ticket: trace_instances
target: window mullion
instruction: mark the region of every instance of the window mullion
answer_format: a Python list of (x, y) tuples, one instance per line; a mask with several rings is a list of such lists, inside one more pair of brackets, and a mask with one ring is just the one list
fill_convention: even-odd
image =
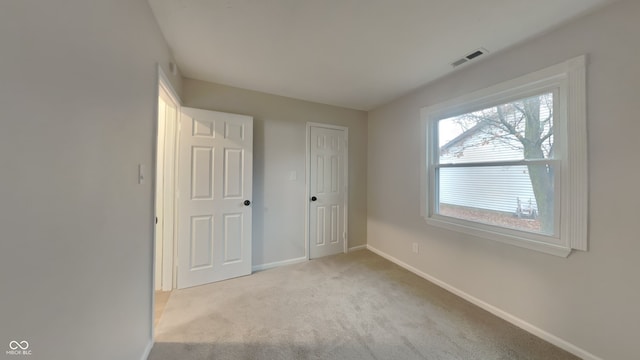
[(482, 167), (505, 166), (522, 166), (543, 164), (550, 165), (559, 165), (561, 160), (555, 159), (529, 159), (531, 160), (507, 161), (483, 162), (474, 162), (452, 163), (441, 163), (433, 164), (433, 166), (440, 168), (472, 167)]

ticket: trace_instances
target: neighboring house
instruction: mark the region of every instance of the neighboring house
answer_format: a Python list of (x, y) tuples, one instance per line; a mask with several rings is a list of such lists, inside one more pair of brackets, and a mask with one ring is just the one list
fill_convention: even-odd
[[(535, 197), (526, 166), (495, 166), (493, 167), (461, 167), (440, 169), (440, 186), (439, 199), (441, 204), (446, 204), (511, 213), (516, 213), (519, 198), (523, 207), (537, 209)], [(440, 163), (455, 163), (512, 160), (522, 156), (522, 146), (515, 137), (509, 136), (496, 140), (494, 136), (483, 130), (486, 126), (478, 125), (473, 127), (447, 143), (440, 148)]]

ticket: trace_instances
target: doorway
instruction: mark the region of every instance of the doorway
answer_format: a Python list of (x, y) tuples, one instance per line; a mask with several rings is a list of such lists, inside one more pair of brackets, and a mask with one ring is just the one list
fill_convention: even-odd
[(173, 90), (168, 79), (159, 66), (158, 69), (158, 95), (155, 170), (155, 189), (154, 196), (155, 211), (153, 289), (153, 320), (152, 329), (156, 326), (161, 317), (171, 291), (174, 287), (174, 267), (176, 224), (176, 157), (179, 108), (180, 100)]
[(157, 137), (155, 171), (155, 213), (153, 302), (154, 320), (153, 329), (159, 321), (172, 290), (205, 284), (251, 273), (252, 202), (253, 118), (249, 116), (183, 107), (162, 69), (158, 67)]
[(312, 259), (347, 251), (348, 197), (348, 128), (339, 126), (315, 123), (307, 123), (307, 130), (307, 194), (308, 204), (307, 209), (308, 219), (307, 219), (309, 258)]

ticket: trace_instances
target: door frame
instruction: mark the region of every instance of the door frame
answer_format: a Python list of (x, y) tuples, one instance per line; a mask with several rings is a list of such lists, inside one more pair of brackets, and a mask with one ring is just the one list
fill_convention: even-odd
[(173, 139), (175, 144), (173, 156), (174, 161), (171, 167), (165, 166), (164, 173), (169, 172), (173, 174), (163, 192), (163, 198), (172, 198), (173, 204), (170, 215), (163, 218), (173, 223), (173, 229), (172, 233), (164, 233), (162, 246), (163, 250), (162, 275), (161, 287), (163, 291), (169, 291), (175, 288), (176, 273), (176, 257), (177, 215), (177, 195), (176, 191), (177, 181), (177, 151), (179, 144), (178, 131), (181, 104), (181, 100), (173, 88), (167, 76), (159, 64), (157, 66), (157, 92), (155, 100), (155, 118), (154, 127), (155, 133), (153, 175), (154, 175), (153, 190), (153, 199), (154, 219), (152, 219), (154, 232), (153, 251), (153, 268), (152, 290), (155, 291), (156, 247), (156, 230), (155, 217), (159, 214), (156, 214), (156, 197), (158, 182), (155, 178), (157, 173), (158, 161), (159, 161), (157, 148), (159, 141), (158, 136), (159, 128), (159, 115), (158, 110), (161, 91), (164, 91), (176, 108), (175, 124), (171, 127), (171, 131), (166, 131), (165, 135), (165, 139)]
[(313, 122), (306, 122), (306, 151), (305, 196), (305, 256), (308, 261), (310, 258), (310, 208), (311, 184), (310, 180), (311, 168), (311, 127), (317, 127), (344, 131), (345, 146), (343, 179), (345, 185), (344, 208), (344, 235), (343, 252), (348, 253), (348, 229), (349, 177), (349, 154), (348, 150), (349, 148), (348, 127), (330, 124)]

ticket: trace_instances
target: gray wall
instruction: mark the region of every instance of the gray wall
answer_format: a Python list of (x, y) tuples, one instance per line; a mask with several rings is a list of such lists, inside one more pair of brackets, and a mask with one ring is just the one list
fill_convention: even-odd
[[(640, 1), (629, 0), (620, 2), (518, 46), (492, 56), (369, 113), (368, 139), (368, 244), (387, 253), (428, 274), (604, 359), (637, 359), (640, 328), (640, 290), (638, 275), (640, 260), (640, 238), (636, 227), (638, 216), (640, 169), (637, 165), (640, 92), (640, 20)], [(587, 78), (590, 188), (589, 225), (589, 252), (574, 252), (566, 259), (428, 226), (420, 217), (419, 178), (421, 143), (419, 112), (421, 108), (531, 72), (585, 53), (589, 55)], [(420, 243), (421, 254), (411, 253), (412, 242)]]
[[(140, 359), (150, 341), (153, 214), (152, 174), (155, 142), (156, 68), (158, 61), (167, 71), (170, 54), (146, 1), (139, 0), (88, 1), (84, 0), (8, 0), (0, 3), (0, 158), (0, 358), (17, 358), (5, 354), (10, 340), (29, 341), (33, 360), (102, 359)], [(137, 165), (146, 164), (148, 178), (144, 185), (137, 185)], [(175, 88), (180, 89), (180, 78), (172, 77)]]
[[(307, 204), (305, 188), (305, 176), (306, 122), (317, 122), (349, 127), (349, 219), (348, 238), (350, 247), (366, 244), (366, 151), (367, 129), (365, 112), (336, 107), (189, 79), (184, 79), (183, 90), (184, 106), (249, 115), (254, 117), (253, 242), (253, 265), (261, 265), (298, 258), (305, 256), (305, 208)], [(297, 171), (297, 181), (289, 180), (290, 171)]]

